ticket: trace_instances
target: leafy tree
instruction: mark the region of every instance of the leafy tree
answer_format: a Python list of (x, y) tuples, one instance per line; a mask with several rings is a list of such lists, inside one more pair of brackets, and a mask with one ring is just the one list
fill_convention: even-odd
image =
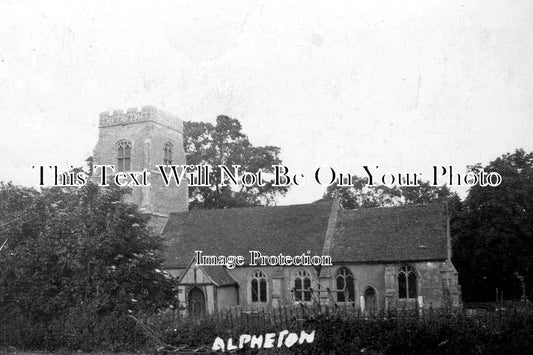
[(187, 163), (197, 165), (203, 164), (210, 165), (214, 168), (210, 176), (211, 187), (189, 187), (190, 209), (201, 208), (215, 208), (242, 207), (273, 203), (277, 197), (286, 193), (287, 188), (273, 187), (270, 180), (263, 186), (255, 185), (251, 187), (241, 185), (237, 186), (222, 186), (218, 165), (226, 165), (229, 169), (233, 165), (240, 165), (241, 172), (248, 171), (254, 173), (261, 169), (268, 174), (273, 172), (272, 166), (283, 164), (279, 158), (280, 148), (272, 146), (253, 146), (246, 135), (242, 131), (242, 127), (238, 120), (225, 116), (218, 116), (215, 125), (203, 122), (184, 122), (184, 141)]
[[(138, 212), (136, 206), (122, 203), (122, 196), (128, 191), (114, 187), (102, 188), (90, 183), (84, 187), (76, 188), (56, 187), (45, 189), (40, 193), (34, 190), (17, 187), (11, 184), (0, 184), (1, 210), (4, 215), (1, 221), (13, 221), (0, 232), (2, 242), (7, 239), (6, 247), (0, 253), (0, 307), (9, 310), (16, 308), (32, 325), (44, 324), (45, 328), (66, 317), (74, 310), (80, 311), (92, 320), (108, 315), (126, 317), (128, 313), (142, 311), (150, 312), (171, 305), (174, 301), (173, 282), (159, 270), (162, 259), (160, 252), (161, 244), (160, 238), (151, 234), (147, 226), (147, 218)], [(4, 318), (0, 323), (10, 321)], [(7, 207), (11, 213), (6, 215)]]
[(330, 200), (335, 198), (339, 199), (341, 205), (346, 209), (395, 206), (402, 205), (423, 204), (446, 201), (451, 202), (454, 207), (458, 204), (460, 205), (460, 200), (457, 194), (451, 192), (447, 186), (434, 186), (427, 182), (420, 182), (418, 186), (398, 186), (391, 187), (383, 185), (367, 186), (367, 179), (355, 176), (352, 177), (352, 186), (344, 187), (340, 187), (335, 184), (328, 187), (321, 200), (323, 201)]
[[(483, 168), (485, 172), (498, 172), (502, 177), (502, 183), (496, 187), (482, 187), (478, 185), (472, 187), (465, 201), (464, 210), (455, 225), (454, 262), (459, 272), (465, 300), (494, 300), (496, 287), (503, 292), (505, 298), (520, 298), (522, 294), (522, 278), (529, 286), (533, 281), (533, 154), (521, 149), (505, 154), (493, 161)], [(479, 172), (482, 168), (479, 163), (470, 169)], [(532, 296), (530, 285), (528, 297)]]

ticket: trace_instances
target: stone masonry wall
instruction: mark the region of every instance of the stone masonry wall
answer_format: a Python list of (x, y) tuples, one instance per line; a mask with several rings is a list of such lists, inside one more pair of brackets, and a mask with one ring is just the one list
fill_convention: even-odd
[[(148, 187), (133, 187), (129, 202), (136, 204), (140, 207), (141, 211), (163, 218), (167, 217), (170, 212), (188, 211), (188, 195), (186, 182), (177, 187), (173, 182), (169, 187), (164, 185), (156, 165), (163, 164), (164, 144), (170, 142), (173, 147), (173, 164), (185, 164), (185, 154), (183, 146), (183, 123), (179, 118), (165, 113), (151, 106), (145, 106), (140, 109), (130, 108), (126, 112), (119, 110), (101, 113), (99, 121), (100, 125), (98, 141), (93, 154), (94, 164), (117, 164), (117, 141), (126, 140), (131, 141), (131, 171), (141, 171), (146, 168), (150, 171), (149, 181), (152, 185)], [(99, 172), (95, 172), (95, 178), (99, 178)], [(165, 224), (159, 220), (158, 225)]]

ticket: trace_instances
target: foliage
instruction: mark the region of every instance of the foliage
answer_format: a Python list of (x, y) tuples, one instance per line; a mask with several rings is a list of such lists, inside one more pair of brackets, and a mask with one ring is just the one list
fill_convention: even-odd
[[(454, 263), (458, 269), (465, 300), (494, 300), (496, 287), (507, 298), (520, 298), (522, 294), (522, 279), (526, 285), (532, 285), (533, 277), (533, 153), (527, 153), (523, 150), (517, 150), (513, 153), (506, 153), (483, 168), (485, 172), (498, 172), (502, 177), (501, 185), (494, 187), (485, 187), (475, 186), (471, 188), (456, 222), (453, 226), (454, 244)], [(470, 168), (474, 171), (479, 171), (482, 167), (478, 164)], [(528, 297), (533, 297), (530, 286)]]
[(317, 330), (317, 341), (312, 347), (295, 353), (310, 354), (342, 354), (349, 353), (388, 354), (527, 354), (533, 344), (533, 337), (528, 330), (533, 324), (533, 314), (519, 314), (508, 311), (500, 321), (498, 313), (487, 316), (467, 316), (463, 314), (456, 314), (436, 313), (420, 317), (416, 315), (411, 316), (381, 317), (368, 319), (352, 317), (343, 317), (335, 318), (321, 317), (307, 324)]
[(0, 220), (2, 224), (7, 223), (11, 214), (19, 212), (23, 210), (32, 203), (37, 191), (30, 188), (20, 187), (15, 185), (10, 182), (6, 183), (0, 181)]
[(263, 186), (246, 187), (241, 184), (237, 187), (221, 186), (220, 172), (217, 166), (226, 165), (229, 169), (233, 165), (240, 165), (240, 170), (256, 173), (260, 169), (267, 173), (273, 173), (273, 165), (283, 164), (279, 158), (280, 148), (272, 146), (253, 146), (243, 132), (239, 121), (226, 116), (218, 116), (215, 125), (203, 122), (184, 122), (184, 141), (187, 163), (194, 165), (208, 164), (214, 168), (210, 176), (211, 187), (189, 187), (190, 208), (215, 208), (242, 207), (273, 203), (278, 196), (286, 194), (287, 188), (273, 187), (272, 182), (268, 182)]
[[(160, 252), (161, 242), (159, 237), (151, 235), (147, 225), (148, 219), (137, 211), (137, 207), (122, 202), (122, 197), (127, 191), (116, 187), (100, 188), (91, 183), (77, 189), (57, 187), (45, 189), (40, 193), (8, 184), (0, 185), (1, 204), (6, 204), (11, 212), (1, 220), (15, 220), (0, 235), (8, 240), (7, 245), (0, 253), (0, 291), (1, 323), (17, 322), (30, 324), (31, 330), (42, 329), (36, 333), (35, 346), (53, 346), (55, 340), (62, 343), (58, 338), (72, 334), (75, 329), (86, 335), (110, 326), (127, 316), (129, 312), (152, 311), (171, 305), (174, 301), (173, 282), (159, 270), (162, 259)], [(89, 341), (74, 337), (78, 343), (87, 345)], [(102, 335), (108, 336), (113, 333), (108, 329)], [(13, 311), (16, 317), (10, 316)]]
[(280, 348), (282, 354), (353, 354), (357, 353), (380, 354), (528, 354), (533, 343), (533, 334), (530, 330), (533, 325), (533, 314), (530, 310), (522, 308), (499, 312), (480, 313), (453, 312), (442, 310), (418, 310), (382, 312), (371, 315), (362, 314), (357, 308), (291, 307), (251, 312), (239, 310), (227, 310), (197, 318), (188, 318), (165, 313), (150, 317), (145, 321), (164, 343), (177, 347), (200, 348), (209, 348), (217, 336), (226, 340), (230, 337), (237, 341), (241, 334), (254, 334), (279, 333), (282, 329), (297, 333), (301, 330), (308, 332), (316, 331), (315, 341), (311, 344), (295, 345), (291, 348)]
[(352, 186), (344, 187), (339, 187), (337, 184), (329, 185), (321, 200), (330, 200), (335, 198), (339, 199), (342, 207), (346, 209), (381, 207), (418, 204), (423, 204), (448, 201), (454, 205), (461, 202), (456, 193), (452, 193), (447, 186), (434, 186), (426, 181), (419, 182), (419, 186), (396, 186), (390, 187), (385, 185), (367, 186), (367, 178), (352, 176)]

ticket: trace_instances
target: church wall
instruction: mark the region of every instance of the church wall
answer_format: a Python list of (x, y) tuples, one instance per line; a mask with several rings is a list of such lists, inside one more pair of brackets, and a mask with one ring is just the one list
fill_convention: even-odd
[[(425, 308), (436, 308), (443, 307), (443, 293), (441, 272), (447, 268), (445, 261), (433, 261), (431, 262), (418, 262), (405, 264), (415, 268), (417, 275), (417, 294), (418, 298), (415, 300), (410, 299), (406, 300), (399, 299), (398, 294), (398, 281), (396, 277), (392, 278), (387, 286), (387, 302), (391, 308), (397, 308), (401, 309), (406, 308), (420, 307)], [(395, 273), (403, 264), (389, 264), (385, 266)]]
[[(457, 289), (456, 273), (445, 261), (428, 262), (406, 263), (417, 271), (417, 299), (402, 300), (398, 298), (397, 270), (404, 264), (400, 263), (388, 264), (348, 264), (322, 268), (320, 275), (320, 290), (326, 290), (329, 286), (330, 292), (316, 292), (312, 302), (317, 302), (320, 294), (320, 303), (331, 305), (335, 304), (344, 305), (337, 302), (336, 283), (337, 271), (343, 266), (352, 272), (355, 280), (355, 307), (361, 309), (364, 305), (364, 294), (367, 287), (372, 287), (377, 295), (377, 310), (413, 308), (418, 305), (426, 309), (443, 307), (449, 305), (460, 306), (460, 293)], [(242, 267), (227, 271), (239, 282), (239, 287), (232, 286), (220, 287), (209, 285), (210, 281), (199, 268), (195, 277), (193, 268), (189, 269), (181, 282), (201, 285), (206, 295), (207, 309), (211, 311), (237, 306), (245, 308), (263, 308), (295, 305), (292, 289), (294, 285), (294, 277), (296, 272), (301, 269), (307, 270), (312, 277), (312, 286), (314, 290), (318, 290), (318, 271), (312, 267)], [(256, 270), (260, 270), (265, 274), (267, 281), (267, 302), (251, 302), (251, 275)], [(192, 285), (180, 286), (179, 301), (186, 305), (186, 296)], [(175, 277), (185, 270), (166, 270)], [(354, 307), (351, 302), (344, 304), (350, 307)]]
[(283, 281), (281, 285), (280, 305), (293, 305), (299, 303), (294, 298), (292, 291), (294, 287), (294, 279), (298, 271), (302, 269), (308, 271), (311, 276), (311, 284), (314, 289), (318, 289), (318, 284), (319, 280), (318, 275), (318, 271), (313, 267), (287, 267), (285, 268), (278, 268), (277, 273), (278, 277), (279, 276), (283, 275)]
[[(376, 291), (378, 304), (377, 303), (378, 309), (385, 309), (385, 296), (385, 265), (381, 264), (346, 264), (338, 265), (339, 264), (333, 266), (324, 272), (325, 276), (330, 280), (330, 289), (334, 290), (337, 288), (336, 281), (337, 272), (344, 267), (351, 271), (355, 279), (355, 306), (361, 308), (361, 298), (368, 287), (372, 287)], [(336, 292), (331, 292), (328, 299), (330, 303), (337, 302), (337, 296)]]
[[(255, 307), (259, 308), (272, 306), (273, 283), (274, 267), (263, 267), (259, 268), (251, 267), (243, 267), (239, 268), (236, 268), (232, 270), (228, 270), (231, 275), (239, 282), (238, 296), (239, 300), (239, 305), (243, 307)], [(251, 302), (251, 288), (250, 284), (251, 280), (251, 274), (256, 270), (261, 270), (266, 275), (267, 287), (267, 303), (257, 302), (258, 303)]]
[(152, 123), (151, 138), (150, 142), (152, 151), (153, 160), (149, 166), (151, 174), (150, 181), (151, 184), (150, 189), (151, 190), (149, 203), (152, 207), (152, 212), (158, 214), (167, 214), (173, 212), (188, 211), (188, 198), (187, 183), (183, 182), (178, 186), (176, 186), (174, 178), (167, 188), (156, 165), (162, 165), (164, 157), (164, 144), (169, 141), (173, 146), (173, 151), (172, 155), (174, 165), (185, 165), (185, 153), (183, 147), (183, 138), (181, 133), (158, 124)]
[(237, 306), (239, 302), (238, 288), (233, 285), (229, 286), (224, 286), (217, 288), (217, 306), (218, 310), (222, 310), (227, 307)]
[(217, 306), (216, 302), (217, 292), (217, 288), (213, 285), (209, 285), (205, 286), (206, 291), (205, 294), (206, 298), (207, 306), (206, 308), (207, 312), (211, 313), (218, 309), (215, 307)]
[(441, 307), (442, 297), (441, 272), (444, 263), (436, 262), (424, 262), (422, 263), (417, 263), (413, 266), (418, 270), (420, 278), (419, 281), (419, 295), (423, 297), (423, 305), (425, 308), (434, 307)]
[[(325, 291), (329, 286), (330, 292), (315, 292), (314, 302), (318, 302), (318, 294), (320, 294), (320, 302), (324, 304), (343, 303), (337, 303), (336, 282), (337, 271), (342, 267), (346, 267), (353, 275), (355, 279), (355, 307), (362, 308), (365, 291), (368, 287), (374, 288), (377, 298), (377, 307), (381, 310), (389, 308), (412, 308), (418, 306), (426, 308), (436, 308), (443, 307), (443, 272), (448, 270), (446, 262), (436, 261), (432, 262), (406, 263), (416, 270), (417, 280), (417, 299), (399, 299), (398, 292), (397, 272), (403, 263), (385, 264), (346, 264), (323, 268), (320, 275), (320, 289)], [(263, 267), (259, 268), (246, 267), (228, 270), (239, 283), (239, 304), (244, 307), (268, 307), (287, 306), (295, 304), (292, 292), (295, 273), (300, 269), (305, 269), (312, 275), (312, 286), (314, 290), (318, 290), (318, 274), (316, 269), (312, 267), (303, 268), (299, 267)], [(268, 297), (266, 303), (258, 302), (251, 302), (251, 274), (257, 269), (262, 271), (267, 276)], [(353, 307), (351, 302), (346, 304)]]
[[(312, 267), (241, 267), (229, 271), (232, 276), (240, 283), (239, 292), (239, 304), (243, 307), (259, 308), (268, 307), (288, 306), (295, 304), (291, 290), (293, 287), (293, 280), (296, 272), (301, 269), (307, 270), (311, 276), (312, 280), (312, 287), (315, 288), (318, 281), (318, 275), (316, 270)], [(267, 302), (251, 302), (251, 275), (256, 270), (260, 270), (265, 274), (267, 281)]]
[[(98, 141), (93, 153), (94, 164), (117, 165), (117, 158), (116, 143), (123, 139), (131, 141), (132, 145), (131, 154), (131, 171), (140, 171), (144, 169), (145, 161), (144, 146), (141, 137), (148, 137), (150, 133), (150, 127), (144, 122), (132, 124), (111, 126), (105, 127), (100, 127)], [(141, 187), (133, 188), (131, 195), (129, 195), (127, 201), (141, 206), (142, 198)], [(100, 171), (96, 171), (95, 177), (100, 178)]]

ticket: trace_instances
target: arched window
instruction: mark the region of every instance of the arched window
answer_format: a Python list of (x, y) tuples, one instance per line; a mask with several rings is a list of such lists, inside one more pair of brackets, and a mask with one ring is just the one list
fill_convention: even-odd
[(173, 152), (173, 145), (169, 142), (168, 142), (164, 144), (164, 153), (163, 164), (166, 165), (171, 165), (173, 162), (172, 154)]
[(338, 270), (336, 278), (337, 298), (337, 302), (355, 302), (355, 284), (353, 274), (347, 268), (343, 267)]
[(258, 270), (253, 273), (251, 281), (251, 302), (267, 302), (267, 285), (266, 278), (265, 274), (261, 271)]
[(117, 142), (117, 171), (131, 171), (131, 151), (132, 145), (130, 141), (124, 140), (120, 140), (122, 141)]
[(311, 277), (308, 271), (302, 269), (297, 272), (294, 281), (294, 295), (295, 301), (302, 301), (307, 302), (311, 301)]
[(405, 265), (399, 268), (398, 275), (398, 295), (399, 299), (415, 299), (417, 296), (417, 278), (415, 270), (409, 266)]

